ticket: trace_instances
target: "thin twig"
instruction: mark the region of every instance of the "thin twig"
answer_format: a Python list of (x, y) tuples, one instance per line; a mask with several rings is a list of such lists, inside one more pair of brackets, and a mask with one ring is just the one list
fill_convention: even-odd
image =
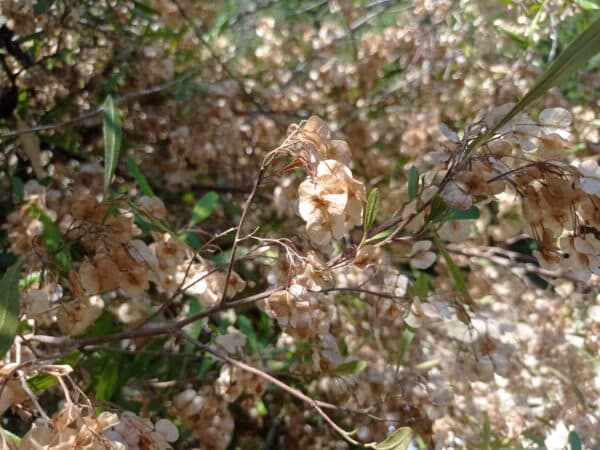
[(169, 335), (173, 335), (180, 329), (194, 322), (227, 309), (241, 306), (251, 304), (269, 297), (272, 293), (282, 289), (281, 286), (267, 291), (240, 299), (216, 305), (203, 311), (178, 321), (164, 324), (149, 323), (145, 328), (133, 329), (104, 336), (77, 339), (66, 336), (58, 337), (54, 336), (36, 335), (30, 336), (28, 340), (44, 343), (48, 345), (65, 346), (68, 351), (75, 349), (119, 341), (147, 337), (152, 337)]
[(290, 386), (262, 370), (249, 365), (234, 359), (229, 356), (218, 351), (209, 346), (202, 343), (192, 337), (183, 330), (179, 330), (177, 334), (182, 338), (193, 344), (198, 348), (210, 354), (224, 362), (256, 375), (271, 383), (310, 406), (346, 441), (354, 445), (361, 445), (361, 443), (350, 437), (350, 433), (346, 431), (339, 426), (323, 411), (321, 402), (315, 400), (301, 391)]
[(243, 226), (245, 222), (250, 207), (260, 185), (265, 175), (265, 171), (272, 161), (277, 153), (283, 148), (288, 145), (288, 140), (289, 142), (293, 135), (292, 133), (284, 142), (281, 146), (270, 152), (264, 158), (260, 168), (252, 190), (245, 203), (236, 232), (232, 246), (230, 260), (228, 266), (224, 284), (223, 292), (219, 303), (223, 303), (227, 295), (228, 286), (232, 271), (238, 245), (241, 240), (240, 238)]
[[(178, 77), (163, 83), (127, 93), (114, 98), (115, 103), (122, 103), (126, 101), (167, 90), (187, 80), (197, 74), (206, 67), (204, 65), (198, 65)], [(0, 138), (6, 138), (28, 133), (51, 130), (64, 127), (78, 123), (97, 116), (103, 112), (103, 104), (93, 109), (65, 121), (47, 124), (39, 125), (27, 128), (5, 132), (0, 134)], [(210, 89), (218, 89), (217, 85), (213, 85)], [(209, 85), (205, 87), (209, 89)]]
[(257, 2), (256, 4), (250, 6), (250, 8), (246, 10), (240, 12), (238, 15), (228, 19), (227, 24), (230, 28), (235, 26), (239, 23), (243, 21), (250, 16), (254, 15), (261, 11), (269, 8), (277, 4), (279, 0), (269, 0), (262, 3)]
[(165, 310), (171, 306), (179, 295), (184, 293), (192, 287), (214, 273), (221, 269), (218, 267), (214, 268), (192, 282), (185, 286), (184, 285), (194, 262), (195, 254), (188, 264), (182, 280), (171, 296), (155, 311), (147, 317), (139, 324), (134, 329), (142, 328), (162, 314)]
[(19, 370), (18, 375), (20, 382), (22, 388), (32, 402), (35, 407), (45, 422), (51, 422), (50, 418), (40, 404), (37, 397), (30, 388), (27, 382), (25, 375), (23, 371)]
[(522, 258), (529, 256), (498, 247), (466, 246), (460, 246), (452, 244), (447, 246), (447, 250), (452, 253), (468, 257), (476, 257), (488, 260), (499, 266), (508, 268), (513, 271), (518, 272), (530, 272), (542, 276), (553, 278), (562, 278), (577, 282), (581, 281), (564, 271), (556, 270), (549, 270), (539, 266), (531, 262), (522, 261)]
[(242, 228), (246, 218), (251, 204), (259, 186), (263, 179), (266, 168), (264, 164), (262, 164), (252, 190), (248, 197), (244, 206), (236, 232), (232, 246), (230, 260), (227, 269), (222, 295), (219, 303), (223, 303), (227, 295), (229, 281), (231, 276), (234, 262)]
[[(370, 21), (387, 12), (391, 9), (393, 5), (389, 5), (378, 8), (379, 6), (394, 2), (396, 0), (382, 0), (378, 2), (374, 2), (375, 10), (368, 13), (351, 22), (350, 25), (343, 35), (334, 38), (321, 47), (314, 50), (321, 52), (334, 46), (338, 42), (346, 38), (348, 32), (356, 32)], [(315, 59), (308, 59), (308, 58), (301, 63), (296, 65), (292, 71), (292, 76), (279, 88), (282, 90), (290, 86), (296, 79), (300, 75), (308, 73), (307, 66)]]
[(280, 287), (277, 287), (261, 293), (246, 297), (242, 299), (226, 302), (222, 302), (217, 304), (211, 308), (188, 317), (177, 322), (175, 326), (179, 329), (196, 321), (230, 308), (234, 308), (254, 303), (267, 298), (272, 294), (284, 288)]
[(197, 38), (208, 51), (211, 57), (221, 68), (229, 78), (237, 83), (243, 95), (252, 103), (256, 106), (258, 110), (264, 113), (268, 112), (269, 110), (264, 104), (263, 102), (257, 100), (257, 98), (246, 90), (246, 87), (242, 81), (234, 74), (225, 61), (221, 59), (204, 36), (202, 32), (195, 23), (182, 6), (178, 0), (170, 0), (176, 7), (182, 17), (191, 28)]

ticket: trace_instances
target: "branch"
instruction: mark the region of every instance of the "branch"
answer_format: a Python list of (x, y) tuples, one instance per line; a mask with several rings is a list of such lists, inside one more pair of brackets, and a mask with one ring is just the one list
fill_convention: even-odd
[(265, 107), (264, 103), (257, 100), (254, 95), (250, 94), (246, 89), (246, 87), (242, 81), (234, 74), (225, 61), (223, 61), (215, 51), (191, 18), (180, 4), (178, 0), (170, 0), (176, 7), (182, 17), (191, 28), (197, 38), (210, 54), (212, 59), (216, 62), (230, 79), (234, 80), (239, 87), (243, 95), (256, 106), (259, 111), (263, 113), (269, 112), (269, 108)]
[(236, 232), (231, 251), (231, 255), (227, 270), (223, 291), (219, 304), (223, 303), (226, 297), (228, 285), (230, 279), (235, 258), (238, 244), (242, 239), (240, 238), (242, 227), (245, 221), (251, 204), (264, 177), (266, 169), (280, 150), (288, 145), (288, 143), (294, 135), (293, 132), (284, 142), (283, 144), (270, 152), (264, 158), (260, 168), (252, 190), (244, 206)]
[(523, 272), (530, 272), (542, 276), (553, 278), (562, 278), (577, 282), (581, 281), (564, 271), (560, 270), (549, 270), (539, 266), (535, 263), (522, 261), (523, 258), (529, 256), (520, 253), (493, 246), (486, 247), (482, 246), (460, 246), (451, 244), (447, 246), (448, 251), (452, 253), (468, 257), (476, 257), (486, 259), (502, 267), (508, 268), (516, 273)]
[[(122, 103), (126, 101), (167, 90), (187, 80), (202, 71), (206, 67), (203, 65), (198, 65), (178, 77), (166, 82), (131, 92), (115, 97), (114, 101), (117, 103)], [(60, 128), (79, 123), (103, 113), (103, 106), (101, 105), (93, 109), (67, 120), (60, 122), (45, 124), (27, 128), (5, 132), (0, 134), (0, 138), (6, 138), (28, 133), (44, 131)], [(217, 85), (204, 84), (206, 89), (220, 95), (224, 94)]]
[(230, 260), (227, 269), (223, 291), (219, 304), (223, 303), (227, 295), (228, 286), (232, 271), (238, 244), (240, 241), (241, 230), (247, 216), (251, 204), (259, 186), (263, 179), (266, 168), (264, 162), (260, 169), (252, 190), (245, 203), (239, 223), (236, 229), (236, 232), (232, 246)]
[(351, 433), (346, 431), (337, 425), (323, 410), (324, 405), (331, 406), (335, 406), (315, 400), (301, 391), (290, 386), (262, 370), (246, 364), (216, 350), (209, 346), (202, 343), (190, 336), (184, 330), (179, 330), (177, 334), (200, 349), (210, 354), (224, 362), (256, 375), (273, 384), (286, 392), (302, 401), (312, 408), (345, 440), (351, 444), (356, 445), (361, 445), (361, 443), (350, 437)]
[(34, 335), (28, 338), (30, 341), (34, 341), (56, 346), (66, 346), (67, 351), (97, 345), (131, 339), (170, 335), (174, 335), (185, 326), (214, 314), (230, 308), (233, 308), (257, 302), (270, 296), (272, 293), (282, 289), (281, 286), (277, 288), (236, 300), (225, 303), (221, 303), (198, 313), (181, 320), (164, 324), (153, 322), (148, 324), (143, 328), (133, 329), (104, 336), (100, 336), (87, 338), (73, 338), (66, 336), (61, 337), (40, 335)]

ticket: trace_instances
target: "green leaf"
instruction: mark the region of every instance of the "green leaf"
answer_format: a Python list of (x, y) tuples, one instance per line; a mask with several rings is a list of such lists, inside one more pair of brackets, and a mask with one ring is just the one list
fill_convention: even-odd
[(174, 237), (177, 235), (170, 229), (168, 223), (162, 219), (158, 219), (153, 216), (146, 210), (142, 208), (133, 201), (129, 201), (128, 205), (135, 214), (136, 224), (142, 228), (147, 228), (159, 230), (165, 233), (167, 233)]
[(470, 304), (474, 303), (472, 299), (468, 290), (467, 285), (463, 277), (460, 269), (453, 260), (448, 252), (439, 236), (436, 233), (434, 236), (434, 241), (440, 253), (445, 261), (456, 288), (463, 298), (464, 302)]
[(394, 230), (390, 229), (379, 232), (365, 241), (365, 243), (369, 243), (378, 241), (385, 238), (390, 235), (391, 235)]
[(207, 358), (203, 358), (205, 359), (200, 360), (196, 367), (196, 374), (195, 374), (198, 379), (203, 379), (205, 376), (207, 374), (216, 366), (217, 362), (213, 359)]
[(408, 189), (409, 201), (415, 199), (418, 193), (419, 183), (419, 174), (417, 169), (414, 165), (409, 169), (408, 180)]
[(42, 240), (48, 251), (52, 253), (57, 252), (62, 246), (62, 237), (58, 228), (52, 220), (37, 204), (33, 203), (30, 208), (31, 215), (39, 220), (43, 224)]
[(33, 10), (35, 15), (39, 15), (44, 13), (48, 11), (55, 2), (57, 0), (37, 0), (37, 1), (34, 6)]
[(429, 276), (424, 273), (420, 272), (415, 281), (409, 288), (409, 295), (412, 297), (416, 297), (425, 298), (429, 291)]
[(396, 356), (397, 364), (401, 364), (403, 361), (405, 356), (409, 349), (415, 335), (415, 331), (406, 325), (402, 332), (399, 345), (398, 352)]
[(231, 257), (231, 249), (229, 249), (220, 252), (216, 254), (211, 258), (211, 262), (218, 266), (223, 266), (227, 264), (229, 264)]
[(110, 358), (106, 359), (105, 363), (101, 371), (98, 375), (96, 389), (96, 400), (100, 401), (104, 400), (109, 401), (117, 391), (119, 378), (119, 368), (115, 359)]
[(598, 18), (569, 45), (552, 63), (543, 73), (532, 88), (528, 92), (508, 113), (484, 134), (473, 140), (466, 150), (463, 162), (469, 159), (479, 145), (488, 141), (501, 128), (525, 108), (582, 66), (600, 51), (600, 18)]
[(439, 222), (445, 219), (450, 207), (441, 196), (436, 195), (431, 199), (430, 211), (426, 218), (426, 222), (430, 222), (434, 223)]
[(154, 196), (154, 193), (151, 187), (146, 178), (135, 161), (135, 160), (130, 153), (127, 158), (127, 166), (129, 171), (136, 181), (137, 184), (143, 194), (147, 196)]
[(582, 450), (582, 442), (579, 436), (575, 431), (571, 431), (568, 436), (569, 446), (570, 444), (570, 450)]
[(478, 208), (473, 205), (469, 209), (465, 210), (461, 210), (451, 207), (450, 206), (448, 214), (445, 220), (477, 220), (480, 216), (480, 212)]
[(260, 417), (264, 417), (268, 416), (269, 412), (268, 409), (265, 404), (261, 399), (258, 399), (255, 404), (255, 407), (257, 412)]
[[(41, 374), (33, 377), (27, 380), (27, 383), (34, 393), (40, 392), (49, 388), (57, 384), (58, 382), (56, 377), (52, 375), (48, 374)], [(83, 357), (83, 352), (82, 354), (79, 350), (75, 350), (64, 358), (59, 360), (54, 364), (65, 364), (71, 366), (72, 368), (76, 367)]]
[(530, 25), (529, 24), (529, 29), (527, 38), (530, 43), (534, 43), (534, 36), (538, 27), (541, 16), (542, 18), (542, 13), (548, 1), (549, 0), (544, 0), (537, 11), (535, 16)]
[(8, 430), (4, 429), (1, 430), (5, 437), (13, 441), (17, 444), (20, 444), (22, 439), (22, 438)]
[[(177, 371), (186, 364), (185, 359), (182, 364), (171, 364), (163, 358), (160, 357), (160, 352), (164, 351), (165, 339), (160, 337), (154, 339), (144, 347), (144, 349), (126, 361), (126, 367), (121, 367), (118, 374), (117, 385), (114, 389), (115, 394), (123, 384), (130, 384), (132, 380), (137, 380), (148, 379), (154, 377), (158, 377), (170, 368)], [(116, 365), (121, 366), (125, 363), (119, 358)], [(112, 359), (110, 354), (106, 354), (106, 358)], [(176, 375), (173, 372), (173, 376), (181, 376), (181, 374)]]
[(357, 374), (365, 370), (367, 366), (366, 361), (356, 360), (357, 361), (352, 361), (341, 364), (333, 368), (331, 371), (332, 374), (340, 376), (352, 375)]
[[(25, 334), (30, 333), (34, 331), (34, 328), (29, 324), (27, 320), (20, 320), (19, 325), (17, 329), (17, 333), (23, 333)], [(23, 290), (20, 287), (19, 290)]]
[(106, 99), (103, 106), (104, 115), (103, 116), (104, 155), (104, 196), (107, 196), (112, 179), (117, 166), (120, 150), (122, 135), (120, 116), (119, 111), (110, 94)]
[(368, 198), (364, 216), (364, 229), (365, 233), (369, 231), (377, 215), (379, 209), (380, 203), (380, 193), (378, 188), (375, 188), (370, 191)]
[(586, 10), (596, 10), (600, 9), (600, 4), (593, 2), (595, 1), (587, 0), (575, 0), (575, 2), (581, 9)]
[(14, 196), (19, 203), (23, 201), (24, 199), (24, 184), (22, 179), (18, 177), (10, 177), (10, 181), (11, 189), (12, 191)]
[(237, 315), (236, 325), (239, 330), (246, 336), (246, 344), (248, 349), (250, 353), (257, 353), (259, 350), (259, 344), (258, 339), (251, 320), (247, 317), (241, 314)]
[(413, 432), (411, 428), (407, 427), (401, 427), (396, 430), (391, 434), (383, 441), (375, 445), (374, 448), (377, 450), (406, 450), (412, 442), (413, 436)]
[(217, 206), (219, 201), (219, 196), (215, 191), (210, 191), (203, 195), (196, 203), (193, 208), (192, 212), (191, 225), (195, 225), (203, 221), (209, 217), (213, 213)]
[(529, 42), (523, 37), (521, 33), (516, 27), (504, 24), (500, 21), (495, 21), (494, 25), (497, 29), (504, 33), (510, 38), (514, 40), (522, 49), (526, 49), (529, 44)]
[(18, 317), (20, 306), (20, 301), (18, 285), (20, 276), (21, 268), (24, 262), (24, 258), (20, 258), (17, 262), (8, 268), (3, 276), (0, 280), (0, 359), (10, 350), (13, 343), (19, 323)]
[(35, 393), (44, 391), (50, 388), (58, 383), (58, 381), (54, 375), (50, 375), (46, 373), (41, 375), (37, 375), (34, 377), (27, 380), (27, 383), (31, 389)]
[(83, 338), (88, 338), (104, 336), (112, 333), (119, 330), (114, 321), (112, 314), (105, 310), (104, 310), (100, 316), (96, 319), (93, 326), (83, 334), (80, 336)]
[(52, 220), (37, 204), (33, 203), (30, 208), (31, 215), (39, 220), (43, 224), (42, 240), (50, 255), (53, 256), (59, 268), (63, 273), (67, 273), (70, 271), (71, 263), (71, 258), (69, 253), (66, 249), (61, 233), (57, 226)]
[(19, 289), (21, 290), (25, 290), (32, 286), (35, 283), (39, 282), (40, 278), (41, 278), (42, 272), (40, 271), (37, 271), (30, 273), (21, 278), (19, 282)]
[[(203, 325), (202, 321), (197, 320), (193, 323), (187, 328), (187, 332), (192, 338), (197, 339), (199, 338), (202, 330)], [(191, 296), (189, 304), (189, 315), (192, 316), (201, 312), (205, 309), (202, 305), (197, 298)]]
[(158, 11), (145, 4), (140, 1), (136, 1), (134, 0), (133, 3), (134, 6), (133, 11), (135, 14), (145, 18), (151, 18), (159, 14)]
[(191, 232), (185, 232), (180, 235), (180, 239), (187, 245), (194, 250), (198, 251), (202, 248), (202, 244), (200, 240), (196, 235)]

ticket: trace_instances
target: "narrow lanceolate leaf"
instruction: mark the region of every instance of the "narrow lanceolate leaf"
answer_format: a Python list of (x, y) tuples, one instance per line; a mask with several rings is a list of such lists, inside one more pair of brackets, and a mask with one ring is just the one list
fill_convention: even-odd
[(473, 307), (474, 303), (469, 292), (464, 278), (460, 270), (448, 252), (444, 244), (436, 233), (434, 236), (434, 241), (447, 266), (456, 288), (462, 298), (463, 302)]
[(415, 199), (418, 193), (419, 181), (419, 175), (418, 170), (414, 165), (409, 169), (408, 180), (408, 190), (409, 200)]
[(144, 195), (149, 196), (154, 196), (154, 193), (147, 179), (144, 175), (135, 161), (132, 155), (128, 155), (127, 160), (127, 164), (129, 171), (134, 178), (140, 190)]
[(369, 244), (372, 243), (385, 239), (387, 237), (392, 234), (393, 230), (392, 229), (388, 229), (380, 232), (374, 235), (366, 240), (365, 243)]
[(6, 438), (11, 440), (18, 445), (19, 444), (21, 443), (22, 438), (15, 434), (7, 430), (3, 429), (1, 431), (4, 435)]
[(478, 208), (473, 205), (469, 209), (465, 210), (461, 210), (454, 208), (449, 208), (448, 214), (445, 220), (477, 220), (480, 216), (480, 212)]
[(10, 266), (0, 280), (0, 359), (10, 350), (14, 340), (19, 322), (18, 318), (20, 303), (18, 284), (21, 270), (24, 261), (21, 257), (14, 265)]
[(600, 9), (600, 4), (599, 4), (593, 0), (575, 0), (575, 2), (581, 9), (586, 10), (596, 10)]
[(544, 94), (551, 88), (557, 85), (564, 79), (581, 67), (594, 56), (600, 52), (600, 18), (598, 18), (569, 45), (552, 63), (543, 73), (529, 92), (503, 117), (487, 132), (476, 139), (470, 144), (463, 160), (466, 161), (480, 144), (487, 142), (499, 129), (505, 125), (520, 112)]
[(209, 191), (200, 198), (195, 204), (192, 211), (191, 225), (196, 225), (201, 222), (210, 217), (216, 208), (219, 202), (219, 195), (213, 191)]
[(581, 439), (578, 434), (574, 431), (571, 431), (568, 436), (568, 440), (570, 445), (570, 450), (582, 450), (583, 447)]
[(364, 215), (364, 227), (365, 233), (369, 231), (377, 215), (379, 209), (380, 203), (380, 193), (377, 187), (370, 191), (368, 198), (366, 207)]
[(352, 361), (340, 364), (332, 369), (332, 374), (340, 376), (351, 375), (357, 374), (363, 371), (367, 367), (367, 363), (362, 360), (355, 360), (357, 361)]
[(377, 450), (406, 450), (412, 442), (413, 436), (413, 432), (411, 428), (405, 427), (401, 427), (396, 430), (391, 434), (383, 441), (377, 444), (373, 447)]
[(429, 276), (423, 273), (419, 273), (414, 283), (410, 286), (409, 291), (409, 296), (414, 297), (426, 298), (429, 291)]
[(119, 111), (110, 94), (106, 99), (103, 106), (104, 113), (103, 118), (104, 154), (104, 196), (106, 197), (108, 193), (111, 181), (117, 166), (120, 150), (122, 134), (120, 116)]

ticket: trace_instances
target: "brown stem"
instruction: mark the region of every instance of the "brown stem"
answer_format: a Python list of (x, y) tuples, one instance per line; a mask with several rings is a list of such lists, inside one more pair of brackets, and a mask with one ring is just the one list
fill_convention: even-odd
[(232, 246), (230, 260), (227, 269), (222, 295), (219, 304), (223, 303), (227, 295), (228, 286), (232, 271), (238, 245), (240, 238), (242, 228), (245, 221), (251, 204), (255, 196), (259, 186), (263, 179), (266, 168), (266, 162), (265, 160), (261, 166), (258, 176), (255, 181), (253, 188), (246, 201), (243, 209)]
[[(198, 65), (175, 79), (159, 84), (131, 92), (115, 97), (114, 101), (118, 104), (128, 100), (144, 96), (167, 90), (187, 80), (205, 68), (205, 65)], [(33, 127), (5, 132), (0, 134), (0, 138), (4, 138), (11, 137), (27, 133), (34, 132), (45, 131), (64, 127), (87, 120), (103, 113), (103, 106), (101, 105), (93, 109), (65, 121), (54, 123), (35, 126)]]
[(234, 359), (227, 355), (220, 352), (209, 346), (202, 343), (190, 336), (184, 330), (179, 330), (177, 334), (182, 338), (193, 344), (198, 348), (206, 352), (211, 354), (222, 361), (237, 367), (243, 370), (254, 374), (273, 384), (293, 396), (304, 402), (313, 409), (346, 441), (354, 445), (361, 445), (361, 443), (351, 438), (349, 433), (337, 425), (323, 410), (324, 405), (331, 406), (334, 405), (324, 404), (310, 397), (299, 390), (292, 387), (283, 382), (262, 370)]

